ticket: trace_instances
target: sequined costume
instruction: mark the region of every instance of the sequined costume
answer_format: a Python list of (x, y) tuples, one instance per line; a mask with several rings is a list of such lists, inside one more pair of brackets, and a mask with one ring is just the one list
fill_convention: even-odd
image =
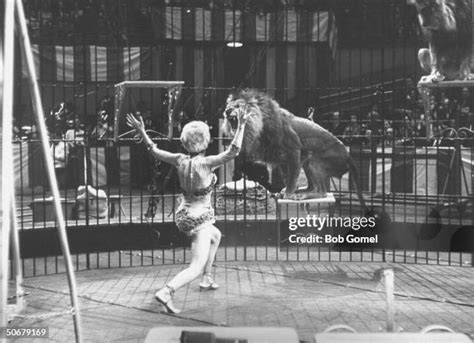
[(197, 232), (208, 224), (215, 222), (214, 210), (211, 203), (211, 196), (213, 188), (217, 180), (214, 170), (237, 156), (240, 150), (236, 145), (232, 144), (226, 151), (220, 154), (211, 156), (204, 156), (200, 155), (192, 156), (181, 154), (172, 154), (162, 150), (157, 149), (153, 150), (158, 158), (177, 167), (178, 174), (183, 195), (182, 200), (176, 213), (176, 222), (178, 229), (190, 236)]

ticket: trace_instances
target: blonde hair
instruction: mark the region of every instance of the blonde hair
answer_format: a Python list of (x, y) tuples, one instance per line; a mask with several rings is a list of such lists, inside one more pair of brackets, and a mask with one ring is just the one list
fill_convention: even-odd
[(193, 153), (198, 153), (206, 150), (210, 141), (210, 133), (209, 126), (205, 123), (201, 121), (191, 121), (184, 126), (181, 133), (180, 139), (183, 146), (188, 152)]

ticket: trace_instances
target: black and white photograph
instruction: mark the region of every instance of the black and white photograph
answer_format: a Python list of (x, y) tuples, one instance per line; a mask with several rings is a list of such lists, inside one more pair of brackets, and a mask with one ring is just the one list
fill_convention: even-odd
[(289, 343), (405, 342), (474, 343), (474, 0), (1, 0), (0, 9), (0, 342)]

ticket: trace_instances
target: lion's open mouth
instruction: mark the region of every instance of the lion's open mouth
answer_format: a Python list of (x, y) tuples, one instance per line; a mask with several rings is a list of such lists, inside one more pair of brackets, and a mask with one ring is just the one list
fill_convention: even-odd
[(237, 129), (238, 123), (238, 121), (237, 116), (232, 114), (233, 115), (231, 115), (227, 117), (228, 121), (231, 126), (233, 133)]
[(227, 126), (227, 133), (233, 136), (235, 133), (237, 129), (238, 125), (238, 120), (237, 115), (235, 111), (235, 108), (228, 108), (224, 111), (225, 125), (226, 126)]

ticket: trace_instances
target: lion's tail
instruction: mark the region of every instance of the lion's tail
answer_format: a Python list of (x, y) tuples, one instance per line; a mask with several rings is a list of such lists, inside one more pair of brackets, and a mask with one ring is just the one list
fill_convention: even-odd
[(359, 200), (361, 205), (361, 209), (363, 214), (364, 215), (368, 213), (368, 209), (365, 200), (363, 196), (362, 191), (360, 184), (360, 176), (352, 158), (350, 156), (349, 158), (350, 168), (350, 172), (352, 175), (352, 182), (356, 191)]

